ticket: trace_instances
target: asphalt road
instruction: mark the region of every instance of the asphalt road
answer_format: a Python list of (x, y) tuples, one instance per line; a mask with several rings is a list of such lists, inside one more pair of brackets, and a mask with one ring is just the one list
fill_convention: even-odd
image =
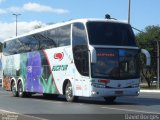
[[(13, 97), (11, 96), (11, 92), (2, 90), (1, 86), (0, 88), (0, 114), (1, 112), (0, 118), (4, 118), (3, 120), (7, 117), (8, 113), (10, 116), (8, 117), (13, 117), (17, 120), (22, 119), (29, 120), (33, 119), (34, 120), (38, 120), (42, 119), (49, 120), (66, 119), (67, 118), (71, 120), (72, 119), (77, 120), (81, 119), (82, 120), (85, 118), (95, 120), (100, 119), (104, 119), (106, 120), (106, 118), (116, 120), (116, 118), (119, 120), (124, 119), (128, 119), (136, 117), (143, 118), (152, 119), (154, 116), (155, 120), (159, 120), (160, 118), (160, 93), (142, 93), (137, 97), (121, 97), (117, 98), (115, 102), (112, 104), (108, 104), (101, 98), (85, 98), (81, 97), (78, 101), (79, 102), (72, 103), (66, 102), (65, 97), (61, 96), (57, 98), (45, 98), (41, 95), (37, 95), (37, 94), (29, 98), (25, 98)], [(14, 115), (16, 116), (12, 116), (12, 114)]]

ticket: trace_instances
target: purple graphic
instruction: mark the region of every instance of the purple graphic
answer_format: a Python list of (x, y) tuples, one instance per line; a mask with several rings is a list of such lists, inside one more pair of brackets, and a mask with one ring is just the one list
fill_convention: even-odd
[(37, 92), (41, 92), (41, 93), (43, 92), (43, 88), (40, 82), (40, 78), (42, 73), (41, 70), (41, 57), (39, 52), (30, 52), (32, 53), (28, 53), (27, 69), (26, 84), (26, 90), (32, 92), (32, 91)]

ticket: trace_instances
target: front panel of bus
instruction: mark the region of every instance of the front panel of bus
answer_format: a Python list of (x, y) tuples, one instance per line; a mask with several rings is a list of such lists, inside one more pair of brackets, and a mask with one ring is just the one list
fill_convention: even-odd
[(97, 22), (89, 22), (86, 24), (87, 28), (88, 35), (89, 41), (90, 46), (92, 46), (96, 52), (95, 56), (96, 58), (96, 62), (91, 63), (91, 76), (92, 80), (91, 81), (92, 89), (91, 94), (97, 96), (113, 96), (134, 95), (138, 95), (139, 89), (140, 76), (139, 67), (139, 50), (136, 44), (134, 35), (130, 25), (126, 24), (110, 22), (99, 22), (95, 21)]

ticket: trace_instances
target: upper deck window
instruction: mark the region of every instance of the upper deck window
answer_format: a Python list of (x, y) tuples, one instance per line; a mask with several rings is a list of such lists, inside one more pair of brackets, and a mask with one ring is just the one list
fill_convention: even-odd
[(126, 24), (119, 23), (103, 22), (88, 22), (87, 25), (89, 40), (90, 44), (95, 45), (105, 45), (122, 46), (137, 46), (135, 41), (135, 37), (132, 30), (130, 25)]

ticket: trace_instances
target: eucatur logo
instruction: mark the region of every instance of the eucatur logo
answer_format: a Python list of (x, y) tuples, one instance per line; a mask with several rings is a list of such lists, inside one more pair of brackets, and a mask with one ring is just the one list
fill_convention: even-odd
[(54, 59), (58, 59), (60, 61), (63, 59), (64, 55), (64, 53), (62, 52), (60, 53), (55, 53), (54, 55)]

